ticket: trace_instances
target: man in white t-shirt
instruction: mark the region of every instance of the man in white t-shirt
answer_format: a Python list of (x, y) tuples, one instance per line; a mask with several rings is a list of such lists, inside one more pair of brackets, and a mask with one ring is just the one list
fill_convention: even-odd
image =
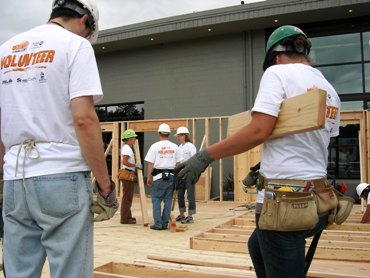
[[(308, 55), (311, 47), (311, 43), (303, 31), (294, 26), (287, 25), (276, 29), (271, 35), (267, 43), (265, 60), (263, 66), (264, 72), (252, 112), (252, 120), (233, 135), (222, 141), (198, 153), (177, 168), (178, 178), (197, 179), (210, 163), (214, 160), (244, 152), (258, 145), (263, 143), (263, 151), (259, 173), (268, 180), (298, 181), (306, 185), (320, 183), (327, 185), (326, 180), (328, 156), (328, 149), (330, 138), (339, 135), (340, 113), (340, 100), (334, 88), (325, 78), (320, 71), (312, 67)], [(321, 233), (328, 223), (328, 210), (317, 216), (319, 220), (314, 229), (301, 231), (287, 232), (266, 230), (260, 230), (258, 225), (261, 208), (264, 201), (264, 189), (257, 196), (256, 213), (256, 229), (251, 236), (248, 243), (249, 253), (252, 259), (257, 276), (262, 277), (286, 278), (293, 277), (305, 277), (305, 238)], [(281, 104), (284, 99), (306, 93), (316, 87), (325, 90), (327, 94), (325, 127), (321, 129), (282, 137), (269, 140), (279, 114)]]
[(61, 0), (52, 2), (52, 11), (48, 23), (15, 36), (0, 46), (1, 67), (0, 72), (1, 143), (0, 156), (4, 161), (3, 171), (4, 175), (4, 265), (8, 277), (40, 277), (47, 256), (49, 263), (51, 277), (93, 277), (93, 215), (91, 211), (92, 190), (90, 170), (92, 171), (98, 184), (100, 204), (105, 202), (110, 217), (118, 207), (114, 187), (109, 176), (105, 159), (100, 124), (93, 105), (103, 97), (98, 70), (91, 42), (96, 40), (98, 33), (98, 10), (94, 0)]
[[(153, 211), (154, 224), (150, 226), (151, 229), (156, 230), (160, 230), (167, 229), (170, 217), (172, 203), (172, 199), (174, 178), (174, 169), (182, 160), (181, 152), (178, 152), (178, 146), (172, 142), (168, 140), (171, 131), (169, 125), (164, 123), (158, 127), (159, 141), (150, 146), (146, 155), (145, 160), (148, 164), (147, 169), (147, 184), (151, 189), (151, 195)], [(161, 209), (161, 203), (164, 203), (162, 211)]]

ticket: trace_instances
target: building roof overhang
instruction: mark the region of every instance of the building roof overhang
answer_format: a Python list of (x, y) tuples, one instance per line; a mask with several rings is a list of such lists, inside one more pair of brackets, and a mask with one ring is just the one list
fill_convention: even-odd
[(354, 0), (350, 1), (336, 0), (269, 0), (266, 1), (194, 13), (155, 20), (104, 30), (100, 32), (98, 40), (93, 46), (96, 54), (102, 54), (117, 51), (164, 44), (174, 42), (220, 35), (241, 32), (258, 29), (272, 28), (286, 24), (295, 24), (295, 25), (334, 20), (348, 19), (365, 16), (369, 16), (370, 6), (370, 1), (366, 0)]

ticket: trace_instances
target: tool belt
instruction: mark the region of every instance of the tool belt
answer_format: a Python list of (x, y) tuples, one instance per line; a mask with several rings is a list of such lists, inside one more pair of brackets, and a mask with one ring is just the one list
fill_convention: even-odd
[(155, 176), (161, 173), (162, 175), (162, 179), (164, 180), (168, 180), (170, 179), (170, 175), (174, 173), (174, 169), (158, 169), (154, 168), (152, 172), (152, 175)]
[(315, 227), (318, 221), (320, 214), (326, 214), (331, 210), (337, 207), (338, 201), (332, 186), (328, 184), (326, 178), (314, 180), (271, 179), (267, 179), (261, 175), (259, 177), (259, 186), (265, 189), (265, 195), (258, 227), (262, 230), (283, 231), (298, 231), (309, 230)]
[(136, 173), (133, 171), (129, 169), (120, 169), (116, 177), (117, 179), (122, 180), (129, 181), (133, 182), (136, 181)]

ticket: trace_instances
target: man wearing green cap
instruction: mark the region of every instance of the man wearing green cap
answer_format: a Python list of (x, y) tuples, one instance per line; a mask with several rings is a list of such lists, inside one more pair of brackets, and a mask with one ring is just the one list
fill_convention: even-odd
[[(140, 164), (136, 163), (134, 154), (133, 150), (133, 146), (136, 140), (137, 135), (134, 130), (130, 129), (123, 131), (122, 138), (123, 145), (121, 149), (121, 169), (124, 169), (128, 171), (134, 172), (136, 168), (143, 168)], [(136, 218), (132, 217), (131, 208), (133, 199), (134, 187), (134, 181), (130, 180), (122, 180), (122, 195), (120, 215), (120, 224), (136, 224)]]
[[(305, 238), (321, 233), (328, 223), (328, 210), (317, 215), (316, 210), (312, 215), (316, 217), (310, 229), (287, 231), (262, 229), (261, 221), (263, 212), (270, 215), (273, 210), (265, 205), (273, 202), (278, 195), (267, 194), (273, 180), (279, 180), (291, 185), (295, 182), (302, 186), (302, 190), (319, 185), (326, 186), (326, 180), (328, 156), (328, 149), (330, 138), (339, 135), (340, 100), (334, 88), (325, 78), (320, 71), (312, 67), (308, 55), (312, 44), (303, 31), (295, 26), (286, 25), (278, 28), (271, 35), (267, 42), (265, 59), (263, 65), (264, 72), (252, 112), (252, 120), (233, 135), (222, 141), (208, 147), (177, 167), (178, 177), (192, 181), (198, 179), (200, 175), (212, 161), (247, 151), (263, 143), (263, 151), (259, 173), (264, 179), (259, 179), (262, 189), (258, 192), (256, 206), (256, 228), (248, 242), (249, 253), (253, 262), (257, 277), (290, 278), (288, 277), (303, 278), (307, 269), (305, 262)], [(327, 91), (326, 105), (327, 109), (324, 128), (269, 140), (280, 112), (280, 106), (283, 100), (311, 91), (314, 87)], [(304, 204), (297, 209), (305, 208)], [(296, 222), (304, 222), (304, 218)]]

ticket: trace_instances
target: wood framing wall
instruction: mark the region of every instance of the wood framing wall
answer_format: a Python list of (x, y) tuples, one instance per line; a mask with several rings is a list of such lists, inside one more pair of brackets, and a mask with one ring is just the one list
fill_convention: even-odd
[[(112, 139), (106, 151), (108, 154), (111, 150), (112, 156), (112, 167), (111, 171), (113, 180), (118, 183), (116, 176), (120, 167), (120, 150), (121, 146), (120, 133), (124, 130), (129, 128), (133, 129), (137, 132), (150, 132), (157, 131), (159, 125), (164, 122), (170, 125), (173, 134), (179, 126), (184, 126), (188, 127), (191, 134), (192, 141), (197, 148), (197, 151), (223, 139), (226, 135), (227, 123), (228, 117), (219, 116), (221, 117), (208, 117), (177, 119), (165, 119), (133, 121), (109, 122), (101, 123), (102, 132), (107, 132), (112, 133)], [(196, 191), (196, 199), (198, 200), (209, 201), (211, 197), (211, 178), (212, 168), (208, 167), (197, 184)], [(220, 194), (220, 200), (223, 201), (223, 183), (224, 167), (223, 160), (220, 160), (212, 164), (213, 169), (216, 165), (218, 169), (218, 176), (214, 179), (217, 180)]]
[[(101, 128), (103, 132), (108, 132), (112, 133), (112, 140), (108, 147), (111, 148), (107, 152), (112, 151), (112, 176), (114, 180), (120, 165), (119, 151), (121, 146), (120, 133), (127, 128), (131, 128), (138, 132), (143, 132), (156, 131), (159, 125), (164, 122), (168, 123), (174, 132), (180, 126), (184, 126), (188, 127), (191, 133), (192, 141), (198, 149), (206, 147), (225, 138), (228, 126), (235, 129), (237, 125), (232, 121), (242, 121), (243, 117), (239, 118), (234, 116), (228, 117), (223, 116), (217, 117), (188, 118), (180, 119), (171, 119), (113, 122), (101, 123)], [(370, 162), (370, 115), (368, 111), (345, 111), (341, 113), (341, 125), (354, 124), (359, 124), (360, 128), (359, 135), (360, 162), (361, 168), (361, 182), (370, 182), (370, 176), (369, 170)], [(261, 145), (249, 151), (233, 157), (234, 165), (233, 164), (234, 175), (234, 202), (247, 203), (254, 202), (256, 195), (255, 191), (251, 190), (246, 194), (242, 189), (242, 180), (248, 172), (250, 167), (256, 164), (260, 159), (262, 151)], [(209, 166), (197, 184), (197, 200), (209, 201), (211, 198), (211, 181), (213, 180), (219, 188), (219, 195), (217, 199), (223, 202), (224, 164), (222, 159), (212, 164), (213, 172)], [(217, 174), (211, 178), (211, 172), (215, 173), (214, 169), (217, 169)]]

